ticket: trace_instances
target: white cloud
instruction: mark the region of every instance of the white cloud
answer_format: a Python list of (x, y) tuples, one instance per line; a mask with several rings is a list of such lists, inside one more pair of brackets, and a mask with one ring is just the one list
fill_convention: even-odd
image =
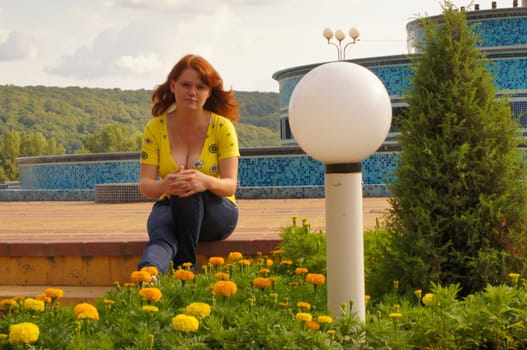
[(21, 32), (13, 31), (8, 34), (7, 38), (4, 42), (0, 43), (0, 60), (12, 60), (27, 59), (36, 57), (38, 52), (37, 44), (34, 38), (28, 34)]
[(135, 56), (128, 55), (117, 58), (115, 62), (116, 66), (137, 74), (143, 74), (149, 72), (155, 71), (163, 67), (157, 54), (153, 53), (147, 54), (140, 53)]

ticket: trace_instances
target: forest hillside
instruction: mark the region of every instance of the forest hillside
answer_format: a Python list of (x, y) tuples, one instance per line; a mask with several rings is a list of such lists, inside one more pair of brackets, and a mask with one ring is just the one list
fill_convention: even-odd
[[(52, 139), (57, 145), (62, 145), (66, 153), (113, 151), (112, 149), (105, 149), (101, 142), (95, 145), (103, 132), (109, 128), (124, 131), (133, 138), (142, 133), (144, 127), (151, 116), (151, 90), (130, 90), (72, 87), (61, 88), (57, 87), (32, 86), (22, 87), (9, 85), (0, 86), (0, 138), (10, 132), (41, 134), (48, 140)], [(235, 91), (236, 99), (241, 105), (241, 118), (236, 127), (241, 147), (279, 146), (279, 98), (277, 93), (267, 92), (249, 92)], [(138, 143), (134, 142), (132, 148)]]

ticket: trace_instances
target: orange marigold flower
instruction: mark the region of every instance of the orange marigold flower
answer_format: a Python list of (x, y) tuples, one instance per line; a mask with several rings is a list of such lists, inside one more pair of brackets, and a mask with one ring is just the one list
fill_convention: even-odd
[(213, 265), (218, 266), (224, 265), (224, 258), (222, 257), (210, 257), (209, 259), (209, 263)]
[(189, 269), (194, 265), (190, 262), (186, 262), (182, 264), (182, 267), (186, 269)]
[(35, 299), (43, 301), (45, 303), (51, 303), (52, 301), (51, 297), (50, 297), (44, 293), (43, 293), (36, 296)]
[(259, 273), (262, 274), (269, 274), (270, 272), (271, 271), (267, 268), (264, 268), (260, 269)]
[(136, 283), (143, 282), (149, 283), (152, 279), (152, 275), (146, 271), (136, 271), (132, 272), (130, 277), (132, 282)]
[(0, 301), (0, 306), (7, 307), (17, 307), (19, 306), (17, 301), (15, 299), (11, 298), (7, 299), (4, 299)]
[(230, 281), (219, 281), (214, 284), (212, 288), (214, 293), (219, 296), (228, 297), (234, 295), (237, 291), (237, 286), (234, 282)]
[(308, 269), (304, 267), (297, 267), (295, 270), (295, 274), (299, 274), (298, 275), (307, 273), (308, 271)]
[(271, 267), (273, 265), (274, 261), (271, 259), (266, 259), (265, 264), (267, 267)]
[(227, 273), (223, 272), (219, 272), (215, 274), (215, 278), (218, 280), (228, 280), (230, 279), (230, 275)]
[(45, 291), (45, 295), (49, 296), (49, 297), (53, 300), (61, 299), (64, 295), (64, 291), (62, 289), (56, 288), (47, 288)]
[(240, 261), (240, 265), (241, 264), (245, 266), (250, 266), (251, 264), (251, 260), (247, 259), (243, 259)]
[(306, 282), (315, 285), (321, 285), (325, 283), (325, 276), (322, 274), (315, 274), (311, 273), (306, 276)]
[(240, 252), (230, 252), (228, 256), (228, 260), (231, 261), (237, 261), (242, 259), (243, 257), (242, 253)]
[(179, 280), (186, 281), (193, 280), (195, 277), (194, 273), (192, 271), (181, 269), (174, 271), (174, 277)]
[(157, 288), (151, 287), (147, 287), (149, 288), (143, 288), (137, 293), (142, 297), (148, 302), (156, 302), (160, 300), (162, 296), (162, 295), (161, 291)]
[(262, 289), (268, 288), (272, 286), (272, 282), (270, 278), (258, 277), (253, 280), (253, 285), (255, 288)]
[(95, 306), (92, 305), (88, 303), (79, 303), (81, 304), (77, 304), (74, 308), (74, 312), (76, 319), (88, 319), (99, 320), (99, 316), (98, 311)]
[(304, 309), (309, 310), (311, 309), (311, 304), (307, 302), (298, 302), (297, 305), (300, 309)]
[(305, 328), (308, 330), (319, 330), (320, 328), (320, 324), (312, 320), (307, 322)]
[(290, 266), (293, 264), (292, 260), (282, 260), (280, 263), (281, 265)]
[(157, 268), (158, 267), (152, 266), (146, 266), (140, 269), (142, 270), (139, 271), (144, 271), (148, 272), (151, 276), (157, 276), (159, 272)]

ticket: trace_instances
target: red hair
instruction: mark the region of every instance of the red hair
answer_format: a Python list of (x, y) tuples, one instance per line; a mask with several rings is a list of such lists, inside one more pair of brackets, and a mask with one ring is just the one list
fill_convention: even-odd
[(180, 59), (171, 70), (165, 82), (157, 87), (153, 92), (152, 97), (152, 113), (153, 117), (163, 114), (170, 106), (176, 102), (174, 95), (171, 91), (170, 87), (170, 83), (178, 79), (183, 71), (190, 68), (196, 71), (200, 76), (203, 83), (211, 88), (211, 93), (204, 106), (204, 108), (229, 119), (233, 122), (239, 120), (239, 105), (236, 101), (232, 89), (228, 91), (224, 90), (222, 78), (209, 62), (200, 56), (189, 54)]

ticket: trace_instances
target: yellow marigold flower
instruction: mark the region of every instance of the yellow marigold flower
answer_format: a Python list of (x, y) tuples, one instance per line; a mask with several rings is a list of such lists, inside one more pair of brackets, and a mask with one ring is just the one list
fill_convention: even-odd
[(189, 269), (194, 265), (190, 262), (186, 262), (182, 264), (182, 267), (186, 269)]
[(295, 319), (299, 321), (308, 322), (312, 320), (312, 315), (309, 313), (300, 312), (296, 314)]
[(211, 312), (211, 307), (209, 304), (201, 302), (196, 302), (189, 304), (185, 309), (185, 314), (197, 317), (198, 318), (203, 318), (209, 316)]
[(508, 275), (511, 279), (513, 283), (518, 283), (520, 275), (521, 274), (515, 273), (509, 273)]
[(36, 342), (38, 340), (40, 332), (39, 328), (36, 324), (28, 322), (21, 322), (23, 323), (13, 324), (9, 326), (9, 341), (13, 344), (19, 344), (21, 343), (28, 344)]
[(157, 288), (153, 287), (149, 287), (147, 288), (143, 288), (139, 290), (138, 294), (142, 297), (148, 302), (156, 302), (160, 300), (162, 296), (162, 292)]
[(427, 305), (431, 305), (433, 303), (434, 295), (433, 293), (427, 293), (422, 299), (423, 304)]
[(325, 283), (325, 276), (322, 274), (315, 274), (311, 273), (306, 276), (306, 282), (315, 285), (321, 285)]
[(270, 278), (258, 277), (253, 280), (253, 285), (255, 288), (262, 289), (268, 288), (272, 286), (272, 282)]
[(145, 305), (143, 306), (142, 307), (142, 311), (144, 311), (150, 313), (154, 313), (159, 311), (158, 307), (150, 305)]
[(297, 305), (300, 309), (304, 309), (309, 310), (311, 309), (311, 304), (307, 302), (298, 302)]
[(79, 303), (81, 304), (77, 304), (74, 308), (74, 312), (76, 319), (88, 319), (99, 320), (99, 315), (97, 310), (96, 307), (88, 303)]
[(157, 276), (159, 272), (157, 268), (158, 267), (152, 266), (146, 266), (140, 269), (142, 270), (139, 271), (144, 271), (148, 272), (151, 276)]
[(321, 315), (317, 317), (317, 322), (321, 324), (329, 324), (333, 323), (333, 318), (329, 316), (325, 315)]
[(295, 270), (295, 274), (301, 275), (302, 274), (308, 273), (308, 269), (304, 267), (297, 267)]
[(172, 319), (172, 325), (175, 330), (185, 332), (197, 332), (197, 331), (199, 327), (199, 323), (198, 319), (193, 316), (181, 314), (179, 314)]
[(259, 273), (262, 274), (269, 274), (270, 272), (271, 271), (267, 268), (264, 268), (260, 269)]
[(44, 293), (43, 293), (36, 296), (35, 299), (43, 301), (45, 303), (51, 303), (52, 301), (51, 297), (50, 297)]
[(251, 264), (251, 260), (247, 259), (243, 259), (240, 261), (240, 265), (241, 264), (244, 266), (250, 266)]
[(292, 260), (283, 260), (279, 263), (282, 265), (287, 266), (291, 266), (293, 264)]
[(305, 328), (308, 330), (316, 330), (320, 329), (320, 324), (312, 320), (311, 320), (307, 322)]
[(402, 314), (398, 312), (394, 312), (389, 314), (389, 318), (394, 319), (400, 319), (402, 316)]
[(371, 296), (369, 295), (365, 295), (365, 301), (366, 303), (370, 301), (371, 300)]
[(123, 284), (123, 287), (128, 288), (134, 288), (135, 286), (135, 284), (133, 283), (129, 283), (127, 282)]
[(45, 295), (49, 296), (52, 300), (57, 300), (63, 298), (64, 294), (64, 292), (62, 289), (56, 288), (47, 288), (45, 291)]
[(24, 300), (24, 308), (28, 310), (36, 311), (40, 312), (44, 311), (45, 307), (45, 305), (44, 301), (35, 299), (33, 298), (28, 298)]
[(212, 288), (214, 293), (219, 296), (228, 297), (234, 295), (237, 291), (237, 286), (234, 282), (230, 281), (219, 281), (214, 284)]
[(212, 265), (219, 266), (224, 265), (224, 258), (222, 257), (210, 257), (209, 259), (209, 263)]
[(414, 291), (414, 293), (418, 299), (421, 299), (422, 295), (422, 290), (420, 289), (418, 289)]
[(231, 261), (237, 261), (242, 259), (243, 258), (243, 254), (240, 252), (230, 252), (228, 256), (228, 260)]
[(136, 283), (143, 282), (149, 283), (152, 279), (152, 275), (146, 271), (136, 271), (132, 272), (130, 277), (132, 282)]
[(11, 308), (19, 306), (17, 301), (14, 299), (10, 298), (8, 299), (4, 299), (0, 301), (0, 306), (7, 307), (11, 307)]
[(223, 272), (219, 272), (215, 274), (215, 278), (218, 280), (228, 280), (230, 279), (230, 275), (227, 273)]
[(334, 337), (336, 334), (336, 330), (329, 330), (326, 332), (330, 337)]
[(115, 304), (115, 301), (108, 299), (104, 299), (103, 302), (107, 307), (111, 307), (111, 305)]
[(186, 281), (193, 280), (195, 277), (194, 273), (192, 271), (181, 269), (174, 271), (174, 277), (179, 280)]

